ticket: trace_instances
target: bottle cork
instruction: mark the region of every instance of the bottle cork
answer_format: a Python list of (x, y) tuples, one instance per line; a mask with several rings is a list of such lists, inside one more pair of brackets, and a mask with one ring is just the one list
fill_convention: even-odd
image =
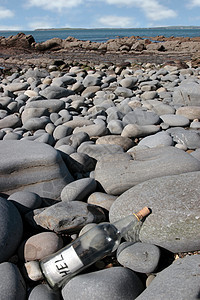
[(148, 207), (145, 207), (143, 208), (138, 212), (135, 214), (139, 220), (143, 219), (145, 217), (150, 214), (151, 211), (150, 210)]

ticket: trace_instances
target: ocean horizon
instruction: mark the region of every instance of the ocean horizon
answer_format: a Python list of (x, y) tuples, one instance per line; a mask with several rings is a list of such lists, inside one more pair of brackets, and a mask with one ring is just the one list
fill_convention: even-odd
[(110, 39), (114, 39), (123, 37), (138, 36), (144, 38), (159, 36), (172, 37), (170, 36), (179, 37), (196, 37), (200, 36), (200, 27), (156, 27), (154, 28), (96, 28), (86, 29), (82, 28), (74, 29), (68, 28), (70, 29), (41, 29), (29, 31), (0, 31), (0, 36), (8, 37), (12, 35), (16, 35), (17, 33), (22, 32), (27, 35), (31, 34), (34, 38), (37, 43), (45, 41), (55, 37), (65, 39), (70, 36), (74, 37), (80, 40), (89, 40), (93, 42), (105, 42)]

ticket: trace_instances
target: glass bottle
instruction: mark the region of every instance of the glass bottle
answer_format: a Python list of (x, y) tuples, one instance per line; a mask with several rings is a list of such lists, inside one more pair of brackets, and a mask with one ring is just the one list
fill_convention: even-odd
[(26, 269), (29, 276), (32, 280), (39, 280), (43, 278), (47, 281), (51, 288), (56, 289), (60, 287), (75, 275), (110, 253), (114, 252), (118, 247), (122, 238), (130, 231), (136, 242), (139, 238), (139, 231), (142, 224), (141, 220), (151, 212), (146, 206), (142, 210), (135, 214), (130, 215), (117, 221), (112, 224), (108, 222), (101, 223), (95, 226), (82, 235), (71, 243), (55, 253), (46, 257), (39, 262), (29, 262), (25, 264)]

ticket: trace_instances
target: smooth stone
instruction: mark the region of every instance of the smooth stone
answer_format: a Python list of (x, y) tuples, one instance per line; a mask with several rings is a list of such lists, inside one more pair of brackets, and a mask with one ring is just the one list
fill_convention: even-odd
[(178, 131), (170, 131), (170, 129), (167, 130), (170, 134), (175, 142), (181, 144), (182, 144), (188, 148), (189, 149), (195, 149), (200, 148), (200, 133), (199, 135), (198, 131), (192, 130), (186, 130), (182, 128), (176, 130)]
[(2, 119), (0, 119), (0, 129), (7, 128), (13, 128), (20, 127), (21, 125), (21, 120), (19, 116), (19, 114), (13, 114), (6, 116)]
[(84, 153), (78, 153), (76, 152), (71, 154), (67, 161), (67, 165), (72, 174), (77, 173), (85, 173), (90, 172), (94, 170), (96, 164), (96, 160)]
[(64, 300), (72, 300), (80, 298), (83, 300), (100, 300), (104, 299), (127, 300), (133, 300), (137, 298), (144, 288), (142, 283), (138, 276), (134, 272), (129, 269), (121, 267), (113, 267), (115, 268), (110, 268), (99, 271), (89, 273), (85, 274), (79, 275), (71, 279), (62, 289), (62, 295)]
[(137, 137), (143, 137), (157, 133), (160, 129), (160, 127), (156, 125), (141, 125), (133, 124), (129, 124), (125, 126), (121, 134), (122, 137), (136, 138)]
[(131, 89), (123, 87), (117, 87), (114, 92), (118, 97), (121, 97), (128, 98), (133, 96), (133, 91)]
[(2, 96), (4, 97), (0, 97), (0, 107), (2, 108), (6, 108), (11, 102), (12, 104), (12, 100), (13, 101), (11, 97), (7, 96)]
[(134, 271), (136, 272), (143, 273), (151, 273), (155, 271), (158, 265), (160, 258), (160, 249), (156, 246), (152, 244), (138, 242), (134, 243), (130, 242), (124, 242), (118, 247), (117, 252), (117, 259), (120, 264), (125, 267), (129, 268)]
[(45, 117), (36, 117), (28, 119), (23, 125), (23, 129), (24, 128), (27, 130), (34, 131), (40, 129), (44, 129), (45, 127), (49, 122), (49, 118), (44, 116)]
[(12, 201), (12, 202), (17, 208), (21, 214), (24, 214), (34, 209), (38, 208), (42, 205), (42, 201), (41, 197), (37, 194), (32, 192), (26, 191), (20, 191), (10, 195), (8, 198), (8, 200)]
[(106, 135), (108, 136), (104, 136), (97, 139), (96, 142), (97, 145), (102, 144), (118, 145), (120, 146), (126, 151), (130, 148), (134, 146), (134, 142), (130, 139), (127, 137), (125, 137), (117, 135)]
[(90, 136), (88, 137), (100, 136), (105, 135), (107, 133), (107, 129), (105, 125), (106, 124), (95, 124), (91, 125), (87, 125), (82, 127), (76, 127), (73, 132), (73, 134), (80, 133), (80, 132), (84, 132), (88, 134)]
[(88, 75), (84, 78), (83, 83), (84, 87), (97, 86), (101, 84), (101, 78), (99, 76), (93, 75)]
[[(141, 229), (139, 237), (142, 242), (150, 243), (164, 248), (175, 253), (193, 251), (198, 250), (200, 246), (200, 230), (199, 232), (200, 218), (199, 197), (200, 191), (198, 183), (200, 176), (200, 171), (177, 175), (165, 176), (148, 180), (129, 189), (115, 200), (110, 210), (110, 222), (112, 223), (118, 219), (130, 214), (133, 211), (137, 211), (146, 206), (150, 208), (152, 212), (146, 219)], [(132, 240), (131, 234), (128, 239)]]
[(199, 84), (195, 82), (192, 82), (188, 83), (182, 83), (179, 87), (175, 88), (173, 95), (173, 102), (175, 105), (190, 106), (200, 106), (199, 98), (200, 90), (200, 84)]
[(68, 154), (69, 155), (77, 151), (76, 150), (74, 147), (67, 145), (62, 145), (56, 149), (61, 152), (61, 156), (62, 154), (63, 153)]
[(140, 145), (150, 147), (148, 148), (158, 147), (165, 146), (163, 147), (172, 146), (173, 144), (173, 140), (171, 136), (167, 133), (164, 130), (153, 135), (148, 136), (143, 138), (138, 144), (140, 147)]
[(185, 107), (181, 107), (177, 109), (176, 113), (177, 115), (181, 115), (184, 116), (190, 120), (199, 119), (200, 119), (200, 107), (198, 106), (183, 106)]
[(5, 262), (0, 264), (0, 279), (1, 277), (0, 284), (0, 299), (5, 300), (25, 300), (26, 298), (26, 285), (22, 276), (18, 268), (15, 264), (9, 262)]
[(163, 176), (181, 174), (200, 170), (200, 162), (187, 153), (174, 147), (157, 147), (153, 148), (143, 149), (129, 153), (134, 157), (131, 160), (131, 156), (127, 156), (122, 160), (124, 154), (117, 154), (105, 155), (97, 162), (95, 170), (95, 178), (101, 185), (108, 194), (119, 195), (132, 187), (146, 180)]
[(1, 172), (0, 187), (0, 191), (10, 195), (16, 192), (22, 190), (34, 192), (40, 196), (55, 199), (60, 199), (60, 193), (64, 186), (73, 180), (73, 179), (62, 159), (60, 154), (52, 147), (46, 144), (32, 141), (23, 141), (0, 141), (0, 154), (1, 158), (0, 167)]
[(61, 201), (63, 202), (58, 203), (46, 208), (40, 213), (34, 216), (34, 221), (35, 219), (36, 224), (46, 229), (54, 231), (57, 233), (62, 233), (62, 232), (71, 234), (80, 231), (82, 227), (89, 223), (97, 223), (105, 221), (105, 215), (102, 209), (99, 207), (79, 201), (73, 201), (67, 202)]
[(53, 137), (49, 133), (45, 133), (40, 135), (38, 136), (40, 137), (38, 137), (33, 141), (37, 142), (44, 143), (48, 144), (52, 146), (55, 144), (55, 141)]
[(200, 255), (195, 255), (191, 256), (187, 256), (181, 259), (178, 259), (169, 266), (159, 273), (157, 275), (150, 285), (144, 291), (136, 300), (146, 300), (146, 299), (150, 300), (161, 299), (166, 300), (171, 299), (169, 300), (186, 299), (195, 300), (199, 298), (199, 273)]
[(75, 117), (74, 116), (73, 120), (71, 120), (67, 122), (66, 121), (63, 125), (70, 127), (74, 129), (77, 127), (81, 127), (89, 125), (93, 125), (94, 123), (92, 121), (79, 116)]
[(195, 120), (196, 121), (191, 122), (190, 127), (190, 128), (195, 129), (200, 129), (200, 122)]
[(110, 122), (109, 120), (107, 127), (109, 130), (111, 134), (121, 134), (123, 130), (124, 126), (124, 123), (120, 120), (111, 120)]
[(0, 262), (2, 262), (10, 258), (14, 253), (19, 245), (20, 242), (22, 237), (23, 231), (23, 225), (21, 217), (18, 210), (17, 209), (14, 204), (1, 197), (0, 198), (0, 208), (1, 206), (0, 213)]
[(157, 92), (155, 91), (145, 91), (141, 96), (142, 99), (147, 100), (153, 99), (156, 98), (157, 94)]
[(164, 123), (169, 124), (167, 125), (174, 127), (172, 126), (177, 126), (184, 127), (189, 126), (190, 122), (188, 118), (185, 117), (180, 115), (166, 114), (165, 115), (161, 115), (160, 117)]
[(55, 99), (51, 98), (53, 99), (48, 99), (48, 102), (47, 100), (33, 101), (27, 103), (25, 109), (36, 108), (44, 108), (48, 110), (50, 112), (48, 113), (53, 113), (58, 112), (63, 109), (65, 108), (65, 102), (62, 100), (58, 99)]
[(52, 84), (51, 85), (61, 86), (62, 87), (67, 87), (65, 86), (73, 84), (77, 81), (76, 80), (74, 77), (66, 75), (63, 75), (65, 76), (55, 78), (52, 80)]
[(82, 96), (86, 98), (92, 98), (96, 95), (94, 94), (100, 90), (100, 87), (98, 86), (89, 86), (85, 88), (85, 90), (81, 93), (81, 97)]
[(22, 121), (23, 124), (31, 118), (37, 117), (48, 116), (49, 114), (48, 110), (45, 108), (25, 108), (25, 109), (22, 113), (21, 117)]
[(134, 87), (137, 82), (137, 78), (135, 77), (134, 77), (130, 76), (132, 77), (127, 77), (123, 79), (119, 82), (122, 87), (131, 89), (132, 88)]
[(60, 125), (56, 127), (53, 133), (53, 136), (55, 140), (58, 140), (67, 136), (71, 135), (73, 130), (72, 128), (64, 125)]
[(64, 201), (68, 202), (71, 201), (81, 201), (85, 200), (85, 198), (95, 191), (97, 183), (96, 182), (93, 178), (82, 178), (84, 179), (80, 179), (66, 185), (61, 192), (61, 200)]
[(102, 144), (97, 145), (92, 143), (86, 142), (80, 145), (77, 150), (78, 153), (84, 153), (97, 160), (98, 160), (106, 155), (120, 153), (124, 153), (124, 151), (122, 147), (118, 145), (112, 145)]
[(175, 108), (172, 106), (167, 104), (161, 103), (155, 105), (154, 104), (152, 109), (157, 115), (161, 116), (159, 115), (168, 114), (174, 114), (175, 112)]
[(29, 294), (28, 300), (36, 300), (40, 299), (45, 300), (61, 300), (60, 291), (55, 291), (52, 289), (46, 284), (40, 284), (36, 286), (31, 290), (30, 296)]
[(7, 133), (7, 134), (3, 136), (3, 140), (20, 140), (22, 137), (22, 135), (15, 132), (11, 132)]
[(128, 124), (135, 124), (144, 126), (145, 125), (155, 125), (159, 123), (160, 121), (160, 119), (158, 115), (153, 112), (149, 111), (147, 111), (143, 110), (139, 108), (132, 111), (130, 112), (125, 115), (122, 121), (127, 125)]
[(76, 149), (84, 142), (89, 140), (89, 135), (85, 132), (78, 132), (80, 133), (73, 134), (69, 136), (63, 138), (56, 142), (55, 147), (56, 149), (62, 145), (68, 145), (74, 147)]
[(40, 95), (47, 99), (59, 99), (64, 97), (68, 97), (69, 95), (73, 93), (73, 92), (65, 88), (57, 86), (52, 86), (52, 85), (48, 87), (47, 87), (44, 89), (40, 91)]
[(109, 195), (105, 193), (99, 192), (94, 192), (88, 197), (87, 202), (87, 203), (99, 206), (109, 211), (110, 208), (115, 200), (116, 200), (117, 196)]
[(62, 248), (63, 244), (62, 238), (57, 235), (53, 232), (44, 232), (34, 235), (32, 235), (25, 243), (23, 249), (23, 259), (26, 261), (40, 260), (47, 256), (56, 252), (60, 249)]
[(200, 148), (197, 148), (196, 150), (189, 154), (191, 155), (195, 158), (199, 160), (200, 160)]
[(27, 90), (29, 86), (29, 83), (26, 82), (22, 83), (18, 82), (20, 83), (11, 83), (5, 86), (4, 87), (4, 91), (17, 92), (15, 91)]

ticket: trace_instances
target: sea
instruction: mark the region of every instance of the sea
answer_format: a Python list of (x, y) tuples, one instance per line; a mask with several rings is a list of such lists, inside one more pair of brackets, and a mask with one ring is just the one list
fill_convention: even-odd
[[(93, 42), (105, 42), (110, 39), (115, 39), (121, 37), (139, 36), (144, 38), (147, 37), (163, 36), (168, 37), (174, 36), (175, 37), (196, 37), (200, 36), (200, 28), (181, 28), (183, 27), (178, 28), (164, 27), (165, 28), (159, 27), (161, 28), (142, 28), (112, 29), (108, 28), (88, 29), (70, 29), (42, 30), (26, 31), (22, 31), (23, 33), (32, 35), (37, 43), (42, 42), (55, 37), (65, 39), (70, 36), (74, 37), (80, 40), (89, 40)], [(16, 35), (20, 31), (0, 31), (0, 36), (8, 37), (12, 35)]]

